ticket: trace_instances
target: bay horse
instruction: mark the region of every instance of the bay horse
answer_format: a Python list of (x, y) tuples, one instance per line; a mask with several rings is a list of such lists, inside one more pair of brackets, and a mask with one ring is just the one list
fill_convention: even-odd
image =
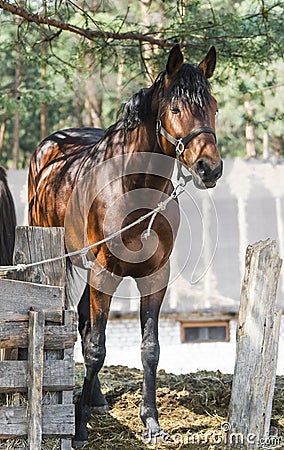
[(13, 258), (13, 254), (15, 238), (16, 216), (14, 203), (12, 195), (8, 185), (6, 172), (2, 166), (0, 166), (0, 266), (12, 265)]
[[(98, 242), (106, 236), (132, 222), (173, 193), (171, 177), (176, 159), (191, 170), (196, 188), (213, 188), (222, 174), (222, 161), (217, 148), (215, 130), (215, 118), (217, 103), (212, 95), (208, 79), (213, 75), (216, 63), (216, 52), (213, 46), (199, 65), (185, 62), (178, 43), (170, 50), (165, 69), (157, 78), (151, 87), (142, 89), (128, 100), (121, 118), (106, 131), (90, 128), (62, 130), (51, 135), (38, 146), (31, 159), (28, 184), (29, 194), (29, 224), (35, 226), (65, 226), (65, 238), (68, 242), (67, 249), (78, 249), (85, 241), (80, 238), (80, 233), (86, 235), (89, 243)], [(78, 306), (79, 324), (86, 371), (81, 397), (76, 406), (76, 426), (73, 446), (79, 449), (88, 441), (87, 424), (93, 411), (107, 411), (107, 403), (101, 391), (98, 375), (105, 358), (105, 331), (112, 297), (121, 279), (127, 276), (133, 277), (141, 294), (140, 307), (141, 330), (142, 334), (141, 355), (144, 372), (142, 400), (140, 415), (149, 437), (166, 435), (159, 425), (156, 403), (156, 372), (159, 358), (158, 317), (169, 279), (169, 260), (179, 223), (178, 201), (174, 198), (163, 212), (159, 212), (152, 221), (150, 239), (142, 239), (150, 222), (150, 218), (125, 231), (109, 245), (105, 241), (87, 253), (99, 270), (89, 270), (89, 279)], [(69, 208), (70, 203), (81, 180), (87, 177), (89, 182), (80, 189), (80, 199)], [(87, 204), (87, 213), (82, 212), (85, 193)], [(93, 190), (90, 200), (87, 196), (89, 189)], [(164, 157), (167, 163), (158, 162)], [(136, 253), (142, 257), (135, 259)]]

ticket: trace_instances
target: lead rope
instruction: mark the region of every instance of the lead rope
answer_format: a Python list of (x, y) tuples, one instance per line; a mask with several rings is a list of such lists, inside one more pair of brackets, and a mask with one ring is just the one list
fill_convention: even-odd
[[(174, 189), (172, 193), (165, 201), (158, 203), (157, 207), (156, 210), (152, 210), (154, 211), (150, 221), (148, 225), (147, 229), (143, 235), (143, 238), (147, 240), (148, 237), (150, 236), (153, 223), (158, 213), (165, 210), (168, 203), (172, 200), (177, 198), (185, 190), (186, 182), (183, 177), (179, 177), (177, 186)], [(159, 209), (158, 211), (157, 209), (158, 207)]]

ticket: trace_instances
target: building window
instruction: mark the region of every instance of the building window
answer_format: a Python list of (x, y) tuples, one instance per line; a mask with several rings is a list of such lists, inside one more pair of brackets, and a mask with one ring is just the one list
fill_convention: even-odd
[(208, 321), (206, 322), (185, 322), (181, 323), (181, 334), (182, 342), (186, 343), (187, 342), (224, 342), (229, 341), (229, 321)]

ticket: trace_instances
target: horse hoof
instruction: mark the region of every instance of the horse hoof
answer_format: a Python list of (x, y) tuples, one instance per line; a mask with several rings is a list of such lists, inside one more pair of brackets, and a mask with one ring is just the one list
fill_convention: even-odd
[(72, 449), (76, 449), (83, 448), (86, 444), (87, 446), (88, 441), (86, 440), (80, 441), (82, 440), (77, 440), (73, 439), (72, 442)]
[(94, 415), (101, 415), (108, 414), (109, 410), (109, 406), (106, 404), (107, 405), (97, 406), (92, 406), (91, 409), (91, 414)]

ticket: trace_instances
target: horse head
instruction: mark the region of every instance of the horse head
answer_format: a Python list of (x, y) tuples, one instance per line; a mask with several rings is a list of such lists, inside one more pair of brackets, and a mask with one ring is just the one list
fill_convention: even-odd
[(217, 148), (217, 141), (215, 131), (215, 116), (218, 109), (217, 102), (211, 93), (210, 86), (208, 80), (213, 74), (216, 63), (216, 52), (213, 46), (199, 65), (184, 63), (183, 55), (178, 44), (171, 49), (165, 70), (162, 75), (159, 91), (156, 97), (158, 101), (157, 112), (156, 132), (158, 141), (162, 150), (165, 154), (174, 156), (191, 170), (195, 185), (199, 188), (210, 188), (215, 186), (217, 180), (222, 176), (222, 161)]

